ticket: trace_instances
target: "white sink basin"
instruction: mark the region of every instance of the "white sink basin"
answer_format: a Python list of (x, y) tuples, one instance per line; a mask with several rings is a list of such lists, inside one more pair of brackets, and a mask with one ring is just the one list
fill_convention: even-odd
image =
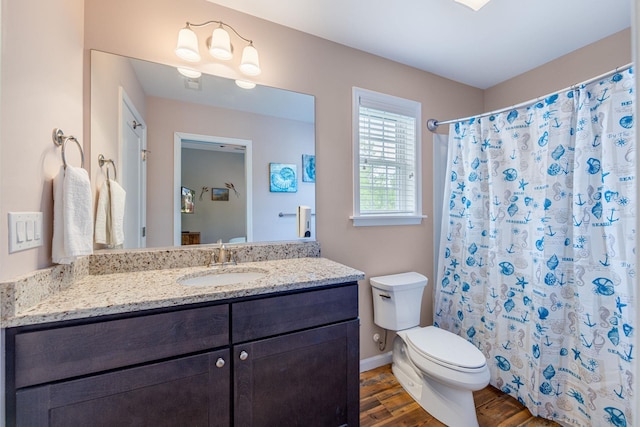
[(181, 278), (177, 280), (179, 284), (189, 286), (218, 286), (236, 284), (242, 283), (258, 279), (265, 276), (267, 273), (254, 271), (242, 272), (234, 272), (230, 271), (228, 272), (211, 272), (207, 274), (194, 277)]

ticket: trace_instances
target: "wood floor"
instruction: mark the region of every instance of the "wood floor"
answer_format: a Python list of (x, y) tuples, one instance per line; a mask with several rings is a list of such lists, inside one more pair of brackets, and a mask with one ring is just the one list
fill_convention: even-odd
[[(360, 427), (367, 427), (399, 426), (408, 427), (414, 427), (425, 426), (434, 427), (447, 426), (435, 419), (415, 402), (401, 387), (391, 372), (391, 365), (386, 365), (360, 374)], [(555, 422), (535, 417), (515, 399), (490, 386), (483, 389), (474, 393), (477, 416), (480, 427), (517, 427), (560, 426)]]

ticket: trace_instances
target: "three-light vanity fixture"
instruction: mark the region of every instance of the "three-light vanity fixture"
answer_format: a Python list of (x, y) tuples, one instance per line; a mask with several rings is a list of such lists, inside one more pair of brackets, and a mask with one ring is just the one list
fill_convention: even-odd
[[(187, 22), (184, 28), (179, 31), (177, 44), (175, 52), (178, 57), (188, 62), (196, 63), (202, 59), (198, 45), (198, 38), (193, 28), (199, 28), (213, 24), (218, 25), (206, 41), (206, 45), (209, 52), (214, 58), (225, 61), (233, 58), (233, 47), (231, 43), (230, 36), (225, 27), (229, 29), (242, 40), (247, 43), (243, 50), (239, 68), (242, 73), (248, 76), (256, 76), (261, 73), (258, 52), (253, 45), (253, 41), (242, 36), (230, 25), (218, 20), (211, 20), (198, 24)], [(477, 11), (491, 0), (453, 0)], [(187, 67), (177, 67), (178, 71), (187, 78), (196, 79), (201, 76), (201, 72)], [(255, 88), (255, 83), (242, 80), (236, 80), (237, 85), (244, 88)]]
[[(247, 43), (243, 50), (239, 68), (242, 73), (248, 76), (258, 76), (261, 72), (259, 61), (258, 50), (253, 46), (253, 41), (242, 36), (231, 26), (221, 21), (212, 20), (199, 24), (195, 24), (187, 22), (185, 27), (179, 31), (177, 45), (175, 52), (178, 57), (189, 62), (198, 62), (202, 59), (199, 51), (198, 42), (198, 38), (193, 28), (205, 27), (211, 24), (217, 24), (211, 35), (207, 40), (206, 44), (210, 55), (219, 60), (230, 60), (233, 56), (233, 46), (231, 42), (229, 33), (225, 29), (225, 27), (229, 29), (242, 40)], [(178, 67), (178, 71), (185, 76), (189, 78), (197, 78), (201, 75), (200, 71), (184, 67)], [(255, 86), (255, 84), (238, 80), (235, 82), (239, 85), (243, 83)]]

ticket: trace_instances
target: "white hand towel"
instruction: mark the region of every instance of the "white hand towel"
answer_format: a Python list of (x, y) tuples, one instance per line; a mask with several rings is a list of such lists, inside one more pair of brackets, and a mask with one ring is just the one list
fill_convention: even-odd
[(109, 184), (107, 180), (105, 180), (100, 188), (97, 205), (95, 224), (95, 242), (99, 244), (108, 244), (107, 229), (108, 216), (110, 215), (109, 190)]
[(110, 247), (116, 247), (124, 244), (124, 221), (126, 192), (115, 180), (106, 180), (101, 187), (98, 202), (96, 216), (96, 220), (95, 239), (96, 243), (104, 244)]
[(116, 181), (110, 180), (110, 187), (111, 217), (111, 233), (114, 246), (121, 246), (124, 242), (124, 224), (125, 208), (126, 192)]
[(64, 229), (63, 206), (64, 167), (61, 166), (58, 174), (54, 177), (53, 184), (54, 214), (52, 248), (52, 259), (54, 263), (68, 264), (72, 260), (66, 260), (66, 254), (64, 248)]
[(65, 264), (71, 263), (77, 256), (93, 254), (93, 227), (91, 186), (88, 174), (83, 168), (68, 166), (66, 170), (63, 166), (54, 180), (54, 232), (52, 246), (52, 258), (54, 263)]

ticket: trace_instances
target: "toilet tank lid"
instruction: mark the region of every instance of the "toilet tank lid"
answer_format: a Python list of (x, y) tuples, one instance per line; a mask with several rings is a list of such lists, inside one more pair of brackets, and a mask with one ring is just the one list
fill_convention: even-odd
[(426, 286), (428, 279), (422, 274), (415, 272), (407, 272), (403, 273), (383, 276), (371, 277), (370, 280), (371, 285), (376, 288), (389, 291), (401, 289), (409, 289)]

